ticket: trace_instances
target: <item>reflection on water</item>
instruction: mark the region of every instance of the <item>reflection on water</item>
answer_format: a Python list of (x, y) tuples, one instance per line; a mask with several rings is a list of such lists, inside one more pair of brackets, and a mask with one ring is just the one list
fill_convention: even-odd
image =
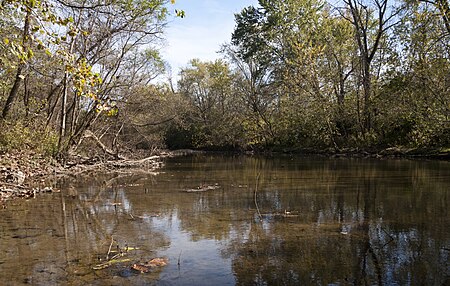
[[(62, 192), (27, 201), (16, 201), (5, 210), (0, 210), (0, 280), (2, 285), (61, 285), (302, 285), (306, 284), (321, 285), (443, 285), (450, 282), (450, 217), (448, 207), (450, 188), (450, 163), (431, 161), (303, 158), (272, 158), (209, 156), (171, 158), (158, 176), (142, 173), (105, 175), (94, 178), (80, 178), (60, 182)], [(112, 239), (122, 246), (138, 247), (124, 256), (130, 261), (116, 264), (106, 269), (93, 271), (92, 267), (104, 260)], [(129, 270), (133, 263), (148, 261), (155, 257), (168, 257), (169, 265), (151, 273), (139, 274)], [(189, 189), (217, 185), (206, 192), (183, 192)]]

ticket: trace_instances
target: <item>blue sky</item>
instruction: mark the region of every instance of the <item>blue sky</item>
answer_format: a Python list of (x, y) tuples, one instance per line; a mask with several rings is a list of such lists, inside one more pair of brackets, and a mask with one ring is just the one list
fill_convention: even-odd
[(213, 60), (221, 57), (217, 52), (223, 43), (230, 42), (232, 32), (234, 28), (234, 14), (239, 12), (245, 7), (252, 5), (257, 6), (258, 0), (177, 0), (175, 5), (170, 5), (169, 9), (177, 9), (185, 11), (186, 17), (182, 19), (177, 18), (170, 22), (166, 30), (165, 37), (167, 41), (167, 46), (161, 51), (164, 58), (168, 61), (172, 68), (172, 73), (175, 78), (178, 73), (180, 68), (187, 65), (189, 60), (194, 58), (198, 58), (202, 60)]

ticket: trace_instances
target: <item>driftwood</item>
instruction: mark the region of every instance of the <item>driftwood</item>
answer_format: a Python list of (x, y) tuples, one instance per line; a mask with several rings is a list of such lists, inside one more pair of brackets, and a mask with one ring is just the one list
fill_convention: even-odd
[(201, 192), (205, 192), (210, 190), (214, 190), (220, 188), (220, 186), (216, 184), (217, 185), (202, 185), (196, 188), (184, 190), (184, 192), (190, 193)]
[(114, 167), (140, 167), (145, 166), (151, 164), (159, 164), (159, 159), (163, 158), (165, 156), (155, 155), (143, 159), (135, 160), (130, 160), (123, 158), (122, 160), (112, 161), (108, 161), (107, 164)]
[(90, 130), (86, 130), (84, 135), (83, 138), (91, 138), (94, 140), (98, 147), (99, 147), (107, 154), (115, 157), (120, 159), (124, 159), (120, 154), (119, 156), (118, 152), (110, 149), (91, 131)]
[(114, 170), (115, 172), (119, 172), (120, 169), (135, 168), (137, 172), (149, 174), (157, 174), (154, 170), (162, 166), (162, 159), (171, 155), (167, 154), (161, 154), (147, 157), (142, 159), (135, 160), (123, 158), (117, 160), (97, 161), (92, 158), (83, 158), (79, 157), (66, 163), (69, 168), (59, 170), (57, 173), (63, 175), (77, 176), (87, 172), (96, 171)]
[(289, 211), (285, 210), (284, 212), (280, 213), (281, 212), (269, 213), (264, 213), (260, 214), (260, 218), (271, 218), (275, 219), (280, 218), (295, 218), (300, 216), (300, 213), (297, 211)]
[[(115, 160), (104, 161), (97, 157), (69, 156), (63, 165), (56, 161), (46, 158), (36, 158), (35, 153), (24, 153), (0, 155), (0, 208), (6, 208), (5, 201), (17, 198), (29, 198), (33, 197), (38, 193), (50, 193), (59, 191), (48, 186), (44, 187), (38, 179), (44, 177), (76, 176), (85, 173), (98, 171), (100, 172), (113, 170), (120, 173), (120, 169), (130, 168), (135, 172), (155, 175), (158, 173), (153, 171), (161, 167), (163, 158), (173, 156), (173, 153), (164, 153), (147, 157), (142, 159), (127, 159), (117, 155)], [(97, 142), (104, 147), (106, 152), (116, 154), (99, 141)], [(88, 131), (87, 136), (98, 139), (92, 132)]]

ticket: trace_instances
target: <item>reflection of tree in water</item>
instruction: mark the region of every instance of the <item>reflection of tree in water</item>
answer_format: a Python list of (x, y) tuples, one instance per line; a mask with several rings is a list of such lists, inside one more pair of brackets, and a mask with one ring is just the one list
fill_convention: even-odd
[[(353, 255), (358, 258), (353, 275), (354, 277), (354, 283), (358, 285), (371, 285), (375, 284), (379, 285), (383, 285), (382, 270), (378, 256), (372, 244), (370, 230), (371, 214), (373, 214), (376, 201), (376, 190), (372, 190), (371, 180), (364, 180), (363, 188), (358, 188), (356, 209), (358, 210), (362, 208), (363, 217), (361, 219), (357, 214), (356, 220), (360, 222), (356, 230), (360, 235), (362, 239), (356, 242)], [(363, 203), (363, 207), (360, 206), (360, 199), (361, 193), (362, 191)]]
[(321, 231), (304, 224), (281, 222), (270, 229), (266, 229), (260, 224), (256, 223), (252, 224), (247, 238), (243, 241), (234, 240), (228, 252), (233, 258), (233, 268), (239, 285), (300, 285), (307, 282), (318, 284), (328, 281), (345, 282), (351, 272), (351, 265), (347, 259), (350, 245), (348, 240), (338, 239), (337, 235), (327, 235)]
[[(5, 263), (0, 274), (1, 281), (14, 281), (38, 285), (61, 284), (80, 285), (84, 283), (89, 284), (94, 280), (101, 281), (103, 285), (115, 285), (112, 279), (117, 275), (118, 267), (95, 272), (91, 268), (105, 259), (112, 237), (123, 247), (128, 246), (141, 248), (127, 257), (137, 259), (136, 255), (143, 259), (150, 259), (157, 249), (166, 246), (170, 243), (162, 232), (142, 231), (145, 227), (146, 221), (131, 221), (129, 214), (129, 203), (124, 190), (120, 185), (132, 182), (134, 178), (129, 177), (127, 181), (113, 179), (107, 182), (89, 180), (63, 183), (66, 185), (73, 184), (71, 188), (63, 187), (62, 192), (44, 196), (33, 202), (20, 202), (19, 208), (26, 208), (17, 215), (10, 211), (6, 214), (13, 216), (10, 221), (15, 224), (17, 234), (11, 233), (12, 227), (7, 231), (11, 238), (2, 239), (0, 251), (15, 253), (16, 261)], [(37, 231), (32, 232), (23, 230), (30, 226)], [(15, 236), (21, 236), (20, 240), (16, 240)]]
[[(390, 174), (395, 180), (400, 179), (405, 187), (400, 190), (392, 188), (393, 182), (385, 177), (390, 171), (367, 166), (351, 185), (340, 182), (340, 176), (346, 181), (346, 174), (342, 172), (330, 182), (328, 192), (314, 195), (312, 191), (302, 200), (294, 201), (290, 193), (281, 192), (280, 205), (297, 205), (303, 210), (314, 210), (297, 219), (275, 220), (264, 224), (252, 223), (248, 230), (248, 234), (234, 239), (224, 254), (233, 258), (233, 267), (239, 285), (294, 285), (306, 283), (321, 284), (334, 283), (360, 285), (386, 285), (405, 282), (415, 285), (422, 285), (430, 281), (436, 281), (437, 285), (443, 284), (448, 276), (448, 233), (445, 229), (446, 221), (448, 226), (448, 210), (441, 207), (448, 198), (448, 191), (439, 192), (422, 201), (414, 196), (419, 192), (417, 185), (404, 182), (405, 178), (396, 178), (396, 174)], [(444, 223), (437, 226), (421, 212), (436, 206), (433, 216)], [(399, 196), (399, 192), (410, 191), (409, 187), (415, 193)], [(428, 180), (429, 188), (436, 188), (435, 182)], [(416, 176), (406, 179), (413, 181), (421, 181)], [(428, 174), (420, 174), (421, 179)]]
[[(448, 182), (431, 180), (436, 170), (417, 162), (356, 160), (318, 160), (304, 161), (247, 159), (231, 159), (212, 157), (205, 160), (194, 158), (191, 166), (183, 164), (179, 168), (157, 177), (154, 189), (144, 196), (129, 196), (135, 211), (157, 208), (162, 216), (178, 218), (182, 230), (190, 233), (192, 240), (210, 239), (224, 242), (223, 256), (232, 258), (234, 271), (239, 284), (268, 284), (272, 285), (305, 283), (320, 284), (336, 283), (343, 284), (389, 284), (408, 281), (416, 285), (428, 280), (443, 281), (449, 272), (445, 267), (448, 256), (448, 239)], [(270, 214), (279, 213), (285, 210), (300, 211), (299, 217), (285, 218), (266, 216), (263, 224), (258, 223), (255, 214), (253, 195), (256, 168), (261, 168), (261, 185), (258, 191), (258, 200), (262, 213)], [(210, 192), (193, 194), (183, 193), (184, 189), (219, 183), (220, 188)]]
[[(68, 282), (96, 280), (90, 267), (98, 254), (104, 255), (112, 234), (121, 242), (143, 248), (140, 256), (152, 255), (153, 250), (166, 247), (171, 244), (157, 220), (147, 216), (159, 212), (162, 221), (175, 221), (180, 232), (187, 233), (192, 241), (209, 240), (219, 242), (224, 259), (230, 258), (237, 283), (241, 285), (278, 285), (327, 284), (354, 285), (401, 284), (406, 281), (412, 285), (421, 285), (433, 280), (438, 285), (444, 284), (450, 275), (448, 267), (450, 238), (447, 228), (450, 222), (448, 206), (449, 182), (443, 179), (449, 171), (434, 178), (441, 168), (432, 164), (423, 167), (420, 162), (353, 160), (268, 160), (253, 158), (236, 160), (216, 157), (210, 160), (195, 159), (192, 166), (183, 164), (156, 177), (127, 176), (108, 183), (77, 180), (79, 193), (54, 194), (38, 205), (28, 205), (29, 212), (16, 214), (5, 212), (3, 226), (14, 230), (13, 222), (28, 228), (15, 230), (12, 236), (32, 235), (23, 240), (2, 237), (1, 250), (9, 255), (29, 256), (29, 260), (14, 266), (18, 271), (3, 263), (0, 277), (40, 275), (44, 278), (64, 277)], [(254, 204), (255, 171), (261, 167), (261, 183), (258, 189), (258, 203), (264, 218), (260, 224)], [(220, 184), (219, 189), (203, 193), (186, 193), (181, 190), (205, 184)], [(280, 216), (285, 211), (299, 211), (299, 216), (286, 217)], [(100, 277), (106, 284), (110, 282), (107, 277)], [(9, 245), (17, 245), (18, 252)], [(59, 266), (51, 268), (42, 264)], [(38, 232), (39, 239), (33, 237)]]
[[(413, 285), (421, 285), (428, 284), (430, 280), (440, 285), (444, 282), (449, 273), (445, 261), (448, 261), (448, 255), (442, 251), (449, 242), (448, 234), (445, 230), (445, 226), (435, 221), (448, 218), (448, 210), (443, 208), (438, 209), (442, 199), (446, 200), (449, 192), (441, 192), (438, 187), (436, 193), (430, 193), (429, 189), (436, 188), (436, 182), (428, 180), (428, 186), (420, 186), (415, 183), (405, 185), (411, 187), (411, 195), (398, 197), (391, 195), (392, 183), (381, 180), (376, 176), (364, 177), (362, 188), (358, 190), (356, 209), (363, 209), (356, 218), (359, 223), (356, 231), (361, 234), (361, 238), (354, 250), (354, 255), (359, 258), (354, 270), (355, 282), (360, 285), (386, 284), (399, 283), (407, 281)], [(415, 182), (428, 176), (428, 174), (416, 174), (410, 180)], [(434, 218), (424, 216), (424, 211), (434, 208)], [(431, 198), (425, 199), (417, 193), (427, 191)]]

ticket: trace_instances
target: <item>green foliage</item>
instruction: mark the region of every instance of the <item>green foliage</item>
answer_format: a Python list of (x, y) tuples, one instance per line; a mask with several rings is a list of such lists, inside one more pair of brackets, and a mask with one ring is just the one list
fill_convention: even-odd
[[(325, 2), (318, 0), (286, 1), (273, 0), (260, 1), (258, 7), (247, 7), (235, 16), (236, 24), (230, 45), (225, 45), (222, 50), (230, 63), (194, 60), (180, 74), (179, 91), (189, 104), (180, 122), (167, 129), (165, 135), (169, 147), (221, 148), (294, 150), (299, 149), (343, 149), (351, 147), (380, 149), (395, 146), (417, 147), (444, 146), (449, 145), (450, 88), (448, 84), (449, 54), (448, 35), (444, 33), (446, 28), (442, 18), (436, 17), (439, 7), (419, 2), (409, 6), (395, 5), (386, 10), (386, 1), (377, 2), (379, 6), (365, 6), (356, 1), (347, 1), (339, 13)], [(394, 27), (397, 33), (390, 33)]]
[[(162, 32), (169, 13), (166, 0), (115, 0), (102, 3), (95, 1), (84, 1), (11, 0), (2, 2), (0, 9), (0, 104), (6, 102), (4, 110), (5, 117), (9, 122), (6, 131), (0, 135), (4, 138), (3, 148), (21, 148), (27, 136), (34, 139), (34, 130), (28, 130), (29, 123), (25, 124), (19, 122), (27, 121), (27, 117), (47, 117), (42, 124), (55, 131), (41, 131), (40, 137), (47, 138), (44, 134), (49, 134), (45, 149), (52, 153), (53, 135), (57, 133), (58, 152), (67, 152), (71, 146), (75, 146), (82, 140), (84, 132), (90, 128), (110, 128), (93, 123), (116, 124), (117, 120), (128, 120), (122, 118), (120, 108), (125, 107), (117, 102), (126, 102), (131, 90), (147, 86), (150, 82), (165, 71), (165, 64), (158, 51), (159, 36)], [(36, 109), (30, 105), (33, 101), (42, 103)], [(16, 133), (23, 134), (10, 142), (11, 136)], [(32, 148), (41, 148), (36, 145), (25, 143)], [(115, 135), (111, 135), (111, 140), (115, 140)]]
[(164, 142), (167, 148), (174, 150), (179, 149), (192, 149), (197, 147), (193, 145), (193, 135), (194, 131), (181, 125), (172, 124), (167, 129), (164, 136)]
[[(186, 98), (191, 104), (190, 111), (186, 118), (189, 125), (190, 139), (192, 140), (191, 145), (197, 148), (218, 148), (222, 149), (233, 148), (239, 145), (242, 136), (239, 119), (241, 115), (239, 112), (239, 100), (233, 92), (232, 87), (233, 75), (227, 64), (220, 60), (213, 62), (202, 62), (198, 60), (192, 60), (189, 67), (182, 70), (180, 79), (178, 83), (179, 90), (182, 96)], [(186, 129), (179, 131), (180, 136), (186, 134)]]
[[(349, 0), (339, 9), (321, 0), (260, 0), (258, 7), (248, 6), (235, 16), (236, 25), (230, 44), (224, 45), (222, 51), (227, 60), (208, 61), (192, 60), (181, 72), (176, 92), (171, 84), (152, 85), (152, 81), (166, 72), (166, 63), (159, 52), (158, 37), (163, 31), (169, 11), (164, 0), (115, 0), (99, 6), (96, 1), (72, 2), (29, 0), (10, 0), (2, 2), (0, 9), (0, 102), (9, 102), (13, 94), (15, 104), (0, 134), (2, 150), (33, 148), (54, 155), (56, 142), (61, 152), (82, 141), (84, 131), (91, 128), (113, 151), (120, 147), (128, 149), (153, 149), (157, 147), (219, 149), (263, 149), (292, 150), (299, 149), (384, 148), (392, 146), (423, 147), (450, 146), (450, 89), (448, 72), (450, 68), (449, 24), (445, 1), (432, 2), (418, 1), (393, 2), (387, 10), (386, 1), (366, 2)], [(184, 11), (176, 9), (172, 16), (185, 18)]]
[(35, 120), (21, 120), (13, 122), (1, 121), (0, 126), (1, 130), (3, 130), (0, 134), (0, 152), (22, 151), (27, 150), (31, 150), (47, 156), (55, 156), (58, 150), (57, 146), (58, 144), (58, 137), (56, 133), (49, 130), (43, 126), (42, 121), (34, 119)]

